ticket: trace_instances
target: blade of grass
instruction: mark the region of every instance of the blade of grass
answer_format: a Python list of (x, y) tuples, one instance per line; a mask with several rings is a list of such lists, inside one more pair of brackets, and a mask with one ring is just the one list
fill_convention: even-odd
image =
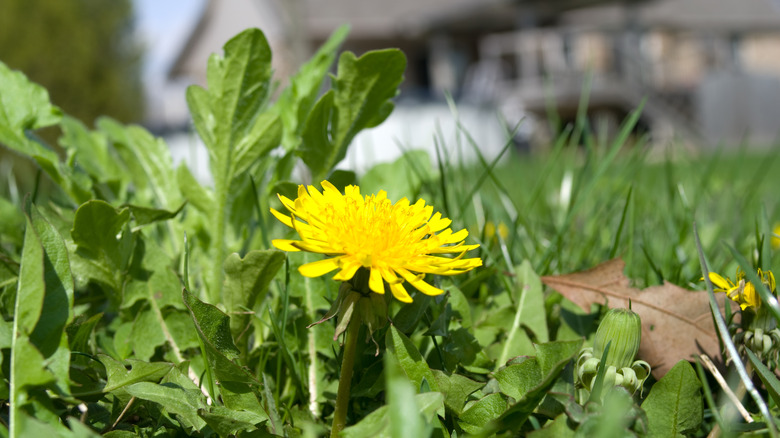
[[(768, 407), (753, 383), (747, 370), (739, 355), (738, 351), (731, 338), (725, 321), (722, 315), (718, 304), (714, 294), (712, 283), (709, 278), (709, 271), (701, 244), (697, 228), (695, 221), (693, 225), (693, 230), (703, 277), (706, 285), (709, 296), (710, 306), (716, 321), (716, 326), (722, 337), (725, 347), (740, 378), (746, 389), (756, 403), (767, 422), (769, 432), (772, 437), (777, 437), (778, 433), (772, 417)], [(756, 289), (760, 289), (757, 285)]]
[(622, 211), (620, 222), (618, 227), (612, 247), (609, 254), (610, 259), (614, 258), (616, 255), (625, 222), (626, 217), (630, 203), (633, 190), (633, 184), (629, 188), (626, 198), (624, 207)]

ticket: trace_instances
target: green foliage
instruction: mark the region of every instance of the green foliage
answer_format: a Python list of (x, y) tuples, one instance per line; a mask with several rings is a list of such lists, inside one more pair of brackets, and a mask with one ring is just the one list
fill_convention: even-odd
[(376, 126), (385, 120), (393, 110), (394, 106), (390, 99), (394, 97), (401, 82), (406, 65), (405, 55), (398, 50), (392, 49), (367, 53), (359, 58), (349, 52), (343, 53), (339, 59), (337, 76), (333, 77), (332, 90), (324, 94), (314, 106), (307, 120), (302, 134), (303, 142), (300, 152), (302, 158), (312, 171), (314, 180), (318, 181), (326, 177), (331, 169), (342, 160), (351, 141), (360, 130)]
[(648, 431), (650, 437), (674, 437), (690, 435), (698, 429), (702, 419), (701, 383), (689, 362), (685, 361), (680, 361), (660, 380), (653, 387), (649, 395), (642, 404), (648, 418)]
[[(0, 63), (0, 143), (39, 167), (53, 190), (24, 198), (11, 190), (0, 201), (0, 399), (8, 401), (0, 415), (0, 433), (5, 436), (320, 436), (328, 432), (345, 349), (334, 337), (334, 321), (319, 322), (338, 297), (339, 284), (326, 277), (302, 277), (297, 268), (321, 259), (317, 254), (273, 251), (270, 240), (292, 232), (271, 216), (270, 207), (280, 209), (276, 193), (294, 198), (298, 189), (291, 169), (303, 164), (315, 181), (326, 177), (339, 188), (359, 181), (364, 194), (387, 190), (392, 200), (422, 198), (454, 220), (453, 228), (467, 228), (486, 266), (455, 278), (426, 278), (446, 292), (438, 297), (413, 293), (414, 303), (402, 304), (385, 294), (389, 324), (357, 342), (344, 436), (705, 436), (721, 419), (712, 403), (704, 410), (701, 382), (685, 360), (666, 374), (646, 383), (645, 397), (610, 388), (588, 401), (576, 399), (573, 358), (592, 340), (602, 308), (586, 312), (541, 286), (540, 275), (569, 272), (621, 253), (640, 284), (664, 279), (688, 284), (701, 274), (692, 267), (691, 218), (725, 217), (726, 201), (710, 204), (700, 200), (730, 188), (710, 173), (692, 173), (702, 163), (649, 165), (641, 148), (619, 153), (639, 113), (631, 115), (614, 144), (597, 144), (582, 120), (575, 131), (563, 131), (550, 154), (530, 155), (504, 168), (479, 156), (476, 166), (466, 167), (460, 157), (441, 153), (438, 172), (424, 151), (407, 151), (395, 162), (376, 166), (363, 175), (334, 169), (359, 131), (378, 125), (389, 115), (407, 62), (399, 50), (341, 54), (335, 76), (326, 77), (346, 36), (346, 28), (337, 31), (279, 94), (273, 92), (270, 49), (262, 32), (253, 28), (237, 35), (208, 61), (208, 88), (192, 87), (186, 92), (195, 127), (210, 153), (214, 187), (200, 185), (186, 166), (174, 169), (166, 143), (142, 128), (100, 117), (93, 130), (51, 104), (45, 89)], [(757, 232), (760, 264), (767, 270), (779, 257), (769, 244), (770, 214), (763, 210), (757, 226), (751, 219), (748, 230)], [(771, 369), (748, 351), (748, 358), (777, 410), (778, 382)], [(36, 135), (37, 130), (58, 126), (63, 158)], [(661, 218), (658, 195), (644, 185), (667, 188), (669, 210)], [(749, 265), (744, 258), (731, 262), (714, 252), (706, 256), (720, 265)], [(756, 188), (742, 204), (746, 216), (753, 201), (769, 199)], [(711, 244), (727, 227), (711, 224), (705, 234)], [(737, 231), (729, 231), (739, 252), (750, 253)], [(566, 200), (560, 186), (568, 179), (572, 189)], [(678, 193), (697, 198), (684, 206)], [(565, 148), (584, 140), (585, 149)], [(729, 225), (744, 232), (744, 222)]]

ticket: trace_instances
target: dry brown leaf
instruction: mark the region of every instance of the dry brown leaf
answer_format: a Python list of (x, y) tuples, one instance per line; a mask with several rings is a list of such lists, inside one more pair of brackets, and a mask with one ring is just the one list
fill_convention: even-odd
[[(629, 280), (623, 273), (625, 263), (620, 259), (612, 259), (589, 270), (563, 275), (541, 277), (543, 282), (589, 313), (591, 304), (608, 304), (612, 308), (627, 308), (631, 299), (632, 310), (639, 314), (642, 320), (642, 337), (639, 358), (651, 364), (654, 377), (660, 378), (680, 359), (689, 359), (696, 354), (707, 353), (712, 359), (721, 358), (717, 334), (710, 311), (708, 294), (703, 291), (691, 291), (670, 283), (639, 290), (629, 286)], [(723, 309), (725, 294), (717, 294), (719, 304)]]

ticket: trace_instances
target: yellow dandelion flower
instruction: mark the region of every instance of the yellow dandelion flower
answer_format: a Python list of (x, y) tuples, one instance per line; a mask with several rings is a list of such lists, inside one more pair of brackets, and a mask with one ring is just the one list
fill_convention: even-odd
[[(426, 295), (440, 295), (443, 291), (423, 281), (425, 274), (456, 275), (482, 265), (481, 258), (464, 258), (466, 252), (480, 246), (463, 244), (468, 233), (465, 229), (454, 233), (449, 227), (452, 221), (444, 217), (421, 199), (412, 205), (405, 197), (394, 204), (388, 199), (385, 191), (363, 197), (358, 186), (347, 186), (344, 195), (330, 183), (322, 181), (322, 193), (313, 186), (299, 186), (298, 196), (294, 201), (280, 195), (281, 202), (290, 212), (289, 216), (272, 209), (272, 214), (284, 224), (296, 230), (301, 240), (275, 239), (272, 243), (276, 248), (287, 251), (306, 251), (324, 254), (330, 258), (302, 265), (298, 270), (306, 277), (318, 277), (339, 269), (333, 278), (339, 281), (349, 281), (362, 267), (369, 272), (368, 288), (375, 293), (384, 294), (384, 283), (388, 284), (393, 295), (403, 303), (413, 301), (403, 286), (404, 280)], [(439, 256), (442, 254), (457, 254), (452, 258)]]
[[(713, 291), (726, 293), (729, 298), (739, 304), (742, 310), (749, 308), (756, 310), (760, 307), (761, 303), (760, 297), (754, 285), (749, 281), (745, 280), (745, 273), (738, 269), (736, 277), (736, 283), (713, 272), (709, 272), (709, 277), (714, 286)], [(768, 287), (770, 293), (775, 293), (776, 287), (775, 279), (772, 272), (768, 270), (764, 271), (758, 268), (757, 273), (763, 284)]]

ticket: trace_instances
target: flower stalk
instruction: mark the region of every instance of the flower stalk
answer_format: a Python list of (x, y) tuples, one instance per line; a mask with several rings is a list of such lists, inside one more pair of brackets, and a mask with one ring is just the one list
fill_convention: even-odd
[(349, 322), (346, 334), (346, 339), (344, 344), (338, 389), (330, 438), (337, 438), (346, 425), (346, 418), (348, 410), (356, 347), (361, 324), (359, 319)]

